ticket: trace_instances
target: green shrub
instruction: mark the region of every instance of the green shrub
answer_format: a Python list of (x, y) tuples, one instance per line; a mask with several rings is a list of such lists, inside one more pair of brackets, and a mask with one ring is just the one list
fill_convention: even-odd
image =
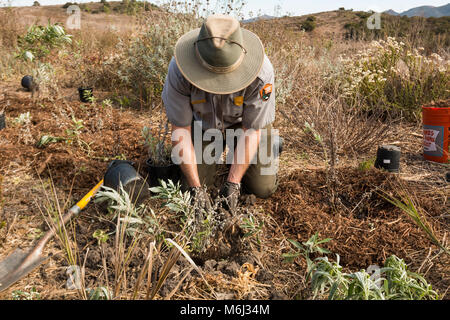
[(300, 28), (305, 31), (308, 32), (310, 32), (314, 30), (316, 26), (316, 22), (315, 24), (316, 19), (314, 16), (310, 16), (303, 22), (301, 24)]
[[(284, 262), (291, 263), (300, 256), (306, 259), (307, 265), (307, 280), (311, 279), (311, 284), (313, 295), (313, 299), (318, 298), (326, 298), (330, 300), (438, 300), (439, 296), (421, 275), (408, 270), (406, 263), (401, 259), (393, 255), (386, 259), (383, 269), (373, 265), (375, 273), (369, 274), (367, 270), (362, 270), (352, 273), (346, 273), (340, 263), (340, 256), (336, 254), (336, 261), (330, 261), (327, 255), (331, 252), (318, 246), (332, 240), (329, 238), (320, 240), (317, 233), (306, 242), (300, 243), (293, 240), (288, 241), (295, 247), (295, 251), (287, 254), (283, 254)], [(312, 260), (312, 254), (319, 254), (318, 258)]]
[(372, 15), (372, 13), (360, 11), (361, 12), (355, 12), (356, 16), (357, 16), (362, 19), (366, 19)]
[(19, 37), (18, 42), (19, 52), (18, 56), (31, 61), (36, 58), (40, 59), (48, 55), (52, 49), (61, 47), (72, 42), (71, 36), (66, 34), (64, 28), (58, 24), (51, 24), (49, 20), (47, 26), (33, 25), (29, 27), (26, 34)]
[(336, 262), (329, 261), (328, 257), (323, 257), (316, 259), (316, 263), (313, 270), (312, 282), (312, 286), (315, 297), (326, 297), (330, 300), (420, 300), (424, 299), (435, 300), (439, 298), (438, 294), (434, 291), (424, 278), (417, 274), (408, 271), (404, 261), (395, 256), (389, 257), (385, 263), (385, 267), (379, 270), (379, 278), (375, 279), (364, 270), (353, 273), (345, 273), (339, 263), (339, 257), (338, 254)]
[(312, 287), (315, 297), (326, 297), (330, 300), (438, 300), (439, 296), (421, 275), (409, 271), (404, 261), (394, 255), (385, 260), (384, 267), (378, 270), (377, 277), (372, 276), (364, 270), (353, 273), (345, 273), (339, 262), (339, 255), (337, 255), (337, 259), (334, 263), (326, 257), (321, 257), (316, 259), (312, 271)]
[[(185, 33), (193, 29), (198, 27), (199, 23), (197, 19), (189, 15), (169, 15), (156, 22), (148, 23), (149, 27), (148, 31), (137, 37), (129, 44), (120, 43), (115, 55), (103, 63), (101, 72), (106, 76), (98, 75), (98, 67), (93, 71), (97, 72), (96, 78), (101, 79), (104, 85), (111, 86), (111, 88), (122, 88), (126, 90), (135, 97), (147, 102), (154, 97), (160, 97), (165, 80), (169, 64), (174, 54), (173, 50), (178, 39)], [(109, 78), (105, 82), (105, 77)]]

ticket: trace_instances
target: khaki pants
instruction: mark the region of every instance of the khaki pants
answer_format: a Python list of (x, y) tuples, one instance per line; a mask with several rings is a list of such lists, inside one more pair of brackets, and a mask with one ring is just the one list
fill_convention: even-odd
[[(257, 197), (265, 199), (271, 196), (276, 191), (278, 184), (277, 174), (278, 170), (278, 160), (274, 157), (272, 145), (271, 132), (272, 127), (269, 124), (261, 134), (260, 145), (259, 145), (256, 157), (256, 163), (251, 163), (242, 180), (242, 190), (244, 193), (253, 194)], [(220, 187), (220, 183), (222, 183), (217, 175), (217, 170), (219, 165), (215, 163), (211, 164), (207, 164), (202, 161), (202, 163), (197, 165), (198, 172), (201, 183), (206, 185), (208, 187)], [(268, 148), (261, 153), (268, 155), (263, 162), (260, 156), (260, 148), (263, 147)], [(202, 141), (202, 152), (204, 152), (205, 148), (213, 142), (209, 141)], [(194, 122), (191, 128), (191, 134), (194, 141)], [(238, 129), (242, 126), (238, 125), (228, 129)], [(182, 182), (184, 186), (188, 186), (183, 176)], [(236, 145), (237, 138), (235, 139), (234, 147)], [(198, 126), (195, 130), (201, 130)], [(225, 141), (220, 142), (224, 144), (225, 146)]]

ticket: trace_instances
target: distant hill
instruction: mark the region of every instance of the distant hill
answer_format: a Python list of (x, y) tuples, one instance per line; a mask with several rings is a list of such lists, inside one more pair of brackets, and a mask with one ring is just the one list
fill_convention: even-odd
[(430, 6), (422, 6), (410, 9), (401, 13), (398, 13), (392, 10), (385, 11), (384, 13), (395, 15), (406, 16), (411, 17), (415, 16), (426, 17), (426, 18), (431, 17), (435, 17), (437, 18), (446, 16), (450, 16), (450, 2), (449, 4), (438, 7)]
[(391, 9), (386, 11), (383, 13), (389, 14), (395, 16), (401, 15), (399, 13)]
[(261, 20), (270, 20), (276, 18), (276, 17), (268, 15), (262, 15), (254, 18), (252, 18), (245, 20), (241, 21), (244, 23), (248, 23), (255, 22)]
[[(383, 12), (383, 13), (388, 14), (394, 16), (402, 16), (415, 17), (415, 16), (428, 18), (429, 17), (434, 17), (438, 18), (441, 17), (450, 16), (450, 3), (439, 7), (431, 6), (422, 6), (410, 9), (406, 11), (399, 13), (391, 9)], [(256, 17), (241, 21), (244, 23), (250, 23), (255, 22), (261, 20), (269, 20), (276, 19), (276, 17), (268, 15), (263, 15)]]

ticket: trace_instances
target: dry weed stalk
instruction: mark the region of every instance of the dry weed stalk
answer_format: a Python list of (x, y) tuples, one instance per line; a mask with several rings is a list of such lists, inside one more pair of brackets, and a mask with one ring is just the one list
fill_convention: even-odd
[(419, 228), (426, 234), (433, 244), (440, 248), (441, 251), (446, 253), (450, 255), (450, 249), (444, 245), (445, 241), (440, 240), (437, 232), (434, 227), (434, 224), (430, 223), (427, 217), (427, 215), (423, 208), (420, 207), (416, 198), (406, 187), (405, 183), (400, 180), (402, 179), (397, 179), (396, 188), (392, 188), (397, 191), (397, 195), (394, 195), (381, 191), (380, 194), (385, 200), (402, 210), (402, 212), (406, 213)]
[(62, 206), (58, 196), (57, 191), (52, 178), (50, 176), (49, 183), (50, 192), (49, 190), (48, 192), (43, 181), (41, 179), (41, 184), (46, 198), (46, 202), (43, 206), (37, 200), (36, 204), (49, 227), (57, 230), (56, 235), (64, 252), (64, 257), (68, 264), (68, 266), (66, 274), (69, 276), (67, 284), (69, 289), (75, 289), (80, 299), (87, 300), (87, 296), (85, 282), (85, 266), (88, 250), (85, 255), (84, 263), (79, 267), (81, 259), (80, 252), (78, 248), (74, 221), (69, 221), (69, 230), (63, 222), (63, 215), (68, 207), (71, 191), (64, 204)]

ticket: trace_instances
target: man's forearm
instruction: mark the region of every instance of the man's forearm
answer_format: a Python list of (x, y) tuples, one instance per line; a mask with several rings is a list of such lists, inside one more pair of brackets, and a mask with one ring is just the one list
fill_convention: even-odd
[(249, 130), (244, 128), (244, 134), (239, 140), (235, 152), (232, 166), (231, 166), (229, 174), (227, 181), (234, 183), (240, 183), (243, 177), (249, 166), (251, 161), (257, 152), (260, 140), (261, 132), (260, 130)]
[(176, 140), (172, 142), (174, 149), (176, 146), (179, 151), (180, 149), (179, 156), (184, 160), (180, 163), (180, 167), (190, 187), (200, 187), (201, 185), (198, 173), (196, 157), (194, 148), (191, 137), (191, 126), (185, 127), (178, 127), (173, 124), (172, 129), (173, 133), (178, 130), (179, 134), (176, 134)]

